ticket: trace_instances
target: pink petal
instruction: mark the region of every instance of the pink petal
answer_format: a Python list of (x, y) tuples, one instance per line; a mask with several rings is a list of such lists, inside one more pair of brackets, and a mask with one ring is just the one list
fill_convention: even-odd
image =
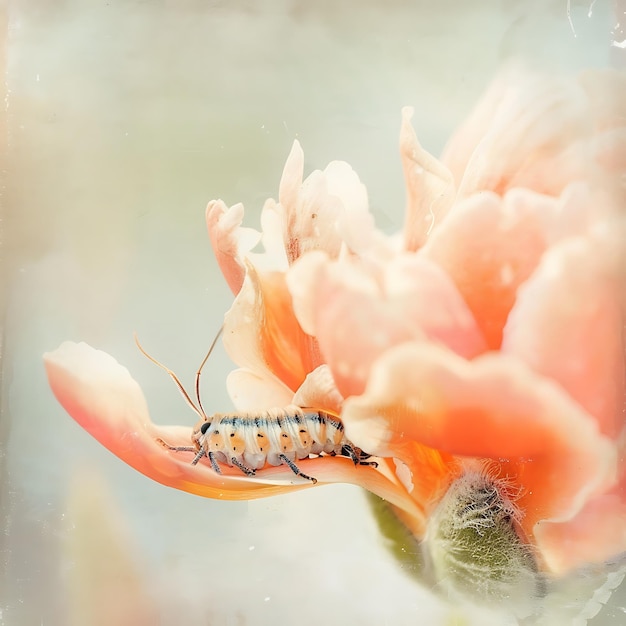
[[(584, 178), (587, 155), (583, 145), (572, 153), (572, 147), (589, 138), (592, 130), (589, 121), (588, 103), (584, 91), (570, 81), (551, 76), (532, 75), (511, 69), (498, 78), (460, 132), (447, 147), (443, 159), (444, 163), (452, 162), (451, 166), (459, 184), (459, 196), (466, 197), (479, 191), (490, 190), (502, 194), (515, 186), (526, 187), (546, 193), (558, 195), (565, 184), (576, 178)], [(481, 122), (475, 130), (466, 129), (477, 120)], [(456, 152), (464, 156), (460, 160)]]
[(614, 483), (616, 476), (616, 447), (598, 432), (595, 420), (579, 408), (559, 387), (537, 375), (512, 358), (489, 353), (468, 362), (443, 347), (430, 343), (419, 342), (399, 346), (388, 351), (375, 363), (364, 395), (345, 400), (342, 415), (348, 438), (361, 448), (375, 455), (397, 457), (410, 465), (404, 450), (414, 442), (451, 455), (492, 459), (500, 463), (502, 476), (523, 488), (518, 504), (525, 511), (522, 526), (530, 537), (536, 521), (548, 519), (564, 521), (577, 514), (590, 498), (603, 492)]
[(263, 252), (250, 252), (247, 256), (248, 259), (255, 268), (260, 271), (287, 271), (289, 264), (284, 244), (284, 211), (281, 205), (276, 203), (273, 199), (267, 199), (261, 213), (262, 241)]
[[(157, 440), (161, 438), (171, 445), (189, 445), (191, 428), (175, 426), (157, 426), (150, 421), (145, 400), (140, 388), (126, 369), (106, 353), (96, 350), (84, 343), (65, 342), (56, 351), (43, 355), (49, 382), (55, 396), (68, 413), (97, 440), (130, 466), (156, 481), (168, 486), (206, 497), (225, 499), (253, 499), (311, 487), (311, 483), (297, 478), (287, 466), (266, 467), (253, 478), (244, 477), (237, 468), (222, 467), (223, 474), (217, 474), (203, 461), (194, 466), (190, 464), (193, 454), (166, 450)], [(383, 498), (402, 511), (415, 528), (423, 526), (423, 511), (411, 499), (402, 485), (386, 468), (385, 462), (381, 463), (381, 471), (371, 467), (355, 466), (350, 459), (339, 457), (319, 457), (300, 462), (306, 472), (318, 479), (318, 483), (345, 482), (362, 486)]]
[(355, 173), (346, 162), (335, 161), (330, 163), (323, 172), (316, 170), (310, 174), (295, 193), (291, 184), (283, 194), (281, 182), (281, 203), (274, 208), (281, 216), (283, 224), (285, 249), (290, 264), (310, 250), (323, 250), (334, 257), (338, 255), (343, 242), (339, 227), (340, 221), (345, 218), (345, 214), (362, 214), (367, 212), (367, 192)]
[(259, 497), (287, 490), (289, 486), (267, 485), (264, 479), (247, 479), (224, 466), (224, 475), (219, 475), (202, 463), (191, 466), (192, 453), (168, 451), (157, 439), (162, 440), (173, 446), (185, 446), (191, 443), (191, 428), (178, 426), (158, 426), (151, 422), (144, 396), (139, 386), (126, 369), (119, 364), (111, 356), (84, 343), (65, 342), (56, 351), (43, 355), (50, 386), (57, 399), (69, 414), (99, 442), (129, 465), (152, 479), (165, 485), (207, 497), (230, 499), (242, 499)]
[(256, 412), (269, 408), (286, 406), (292, 403), (293, 391), (277, 378), (270, 373), (268, 369), (262, 366), (258, 373), (244, 368), (237, 369), (229, 373), (227, 379), (227, 388), (229, 396), (237, 410), (243, 412)]
[(320, 366), (307, 375), (303, 383), (297, 391), (290, 403), (302, 407), (309, 407), (326, 410), (338, 415), (341, 413), (341, 407), (343, 403), (343, 398), (337, 388), (330, 369), (326, 364)]
[(483, 340), (469, 311), (448, 277), (436, 266), (418, 255), (408, 254), (397, 258), (382, 269), (380, 275), (349, 259), (331, 262), (320, 255), (303, 258), (293, 267), (288, 280), (294, 297), (294, 307), (309, 332), (314, 331), (326, 362), (331, 368), (339, 390), (345, 397), (361, 393), (368, 377), (371, 363), (387, 348), (411, 339), (422, 339), (442, 342), (465, 356), (474, 356), (485, 348)]
[(370, 258), (376, 261), (382, 261), (390, 259), (400, 252), (401, 246), (397, 245), (395, 240), (377, 229), (373, 215), (366, 211), (346, 211), (338, 217), (338, 231), (348, 251), (364, 259)]
[(296, 204), (299, 192), (303, 182), (304, 160), (304, 156), (303, 151), (299, 142), (295, 139), (285, 164), (279, 187), (279, 202), (284, 207), (290, 207)]
[(336, 256), (339, 252), (341, 245), (341, 240), (337, 228), (337, 218), (343, 209), (340, 199), (328, 193), (328, 187), (326, 178), (320, 170), (313, 172), (304, 182), (300, 190), (297, 202), (293, 205), (285, 208), (285, 246), (289, 262), (292, 263), (298, 258), (310, 250), (325, 250), (332, 256)]
[(246, 255), (258, 242), (261, 236), (258, 232), (248, 228), (241, 228), (244, 211), (242, 204), (237, 204), (229, 208), (220, 200), (214, 200), (208, 204), (206, 211), (207, 226), (213, 250), (221, 270), (229, 286), (235, 295), (239, 292), (245, 276), (244, 260)]
[(579, 77), (579, 82), (589, 101), (589, 110), (596, 130), (602, 132), (610, 129), (623, 128), (626, 124), (626, 78), (622, 71), (605, 68), (583, 71)]
[(451, 277), (474, 317), (490, 348), (497, 349), (500, 345), (504, 326), (515, 300), (518, 286), (531, 275), (546, 248), (548, 216), (556, 211), (557, 203), (554, 199), (525, 190), (511, 190), (503, 199), (489, 192), (474, 196), (457, 205), (441, 226), (435, 229), (423, 251), (425, 256), (436, 263)]
[(327, 185), (327, 190), (329, 195), (339, 199), (343, 208), (346, 212), (359, 214), (368, 212), (368, 197), (366, 188), (350, 165), (344, 161), (331, 161), (324, 170), (324, 175)]
[(608, 131), (596, 136), (591, 146), (595, 162), (617, 181), (626, 169), (626, 128), (620, 128), (620, 129)]
[(561, 574), (579, 567), (596, 563), (602, 563), (621, 553), (626, 552), (626, 502), (615, 493), (594, 497), (586, 505), (572, 520), (562, 523), (539, 522), (535, 528), (535, 536), (537, 544), (541, 551), (542, 557), (551, 572)]
[(600, 242), (579, 238), (566, 241), (547, 253), (533, 276), (520, 288), (518, 300), (506, 325), (502, 349), (524, 361), (535, 371), (557, 382), (590, 414), (596, 418), (601, 432), (614, 438), (624, 426), (623, 404), (626, 393), (626, 373), (623, 340), (623, 316), (620, 299), (623, 295), (625, 271), (621, 266), (625, 262), (618, 249), (624, 244), (622, 238), (612, 246), (604, 240)]
[[(293, 310), (302, 328), (307, 334), (315, 336), (317, 331), (317, 318), (320, 299), (317, 291), (318, 287), (326, 278), (329, 256), (323, 251), (313, 251), (299, 259), (290, 269), (286, 276), (287, 284), (293, 299)], [(375, 295), (376, 291), (367, 279), (361, 286), (365, 289), (372, 289), (371, 293)]]
[[(224, 334), (224, 344), (229, 355), (237, 365), (250, 371), (260, 378), (269, 381), (274, 386), (278, 380), (292, 393), (299, 388), (309, 372), (321, 364), (318, 348), (314, 338), (304, 333), (298, 323), (291, 306), (291, 296), (287, 288), (284, 274), (279, 272), (259, 273), (248, 263), (248, 272), (240, 291), (225, 319)], [(237, 390), (230, 388), (243, 399), (247, 395), (245, 389)], [(258, 405), (257, 409), (270, 408)]]
[(519, 71), (516, 67), (510, 66), (498, 73), (472, 111), (453, 135), (444, 149), (441, 160), (444, 165), (448, 168), (457, 184), (461, 182), (465, 170), (473, 152), (489, 129), (495, 118), (501, 104), (514, 84), (520, 81)]
[(419, 249), (425, 242), (432, 228), (443, 219), (451, 206), (455, 195), (455, 187), (452, 173), (437, 159), (424, 150), (419, 143), (410, 121), (413, 115), (413, 110), (410, 106), (402, 109), (402, 124), (400, 136), (400, 149), (407, 191), (407, 206), (405, 216), (405, 249), (412, 251)]

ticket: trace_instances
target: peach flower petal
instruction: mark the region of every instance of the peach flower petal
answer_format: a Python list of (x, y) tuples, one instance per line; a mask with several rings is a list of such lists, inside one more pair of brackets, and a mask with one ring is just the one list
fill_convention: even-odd
[(284, 244), (283, 233), (284, 228), (282, 211), (273, 199), (268, 199), (264, 205), (261, 214), (261, 223), (262, 233), (261, 240), (263, 248), (263, 252), (251, 252), (246, 256), (250, 263), (259, 271), (287, 271), (289, 264)]
[(361, 393), (364, 389), (372, 362), (388, 347), (413, 339), (422, 339), (442, 342), (467, 357), (471, 357), (485, 350), (485, 344), (472, 316), (451, 281), (437, 266), (415, 254), (403, 254), (388, 264), (381, 275), (370, 272), (357, 262), (349, 259), (333, 262), (320, 255), (308, 255), (293, 266), (288, 279), (294, 298), (294, 309), (309, 331), (314, 331), (326, 362), (330, 366), (338, 388), (344, 397)]
[(263, 479), (250, 479), (235, 475), (231, 468), (224, 468), (224, 475), (219, 475), (202, 463), (191, 466), (192, 453), (179, 453), (166, 450), (157, 440), (161, 439), (173, 446), (188, 446), (191, 441), (191, 428), (159, 426), (151, 422), (144, 396), (139, 386), (126, 369), (111, 356), (84, 343), (65, 342), (56, 351), (43, 355), (50, 386), (58, 401), (77, 422), (105, 447), (136, 470), (165, 485), (207, 497), (234, 499), (248, 499), (285, 491), (290, 487), (267, 484)]
[(562, 523), (540, 522), (535, 526), (535, 539), (544, 561), (552, 572), (559, 574), (590, 564), (604, 562), (618, 554), (626, 552), (626, 502), (616, 494), (607, 494), (595, 497), (588, 502), (581, 512), (568, 522)]
[(436, 263), (451, 277), (475, 318), (489, 348), (496, 349), (500, 347), (503, 329), (516, 297), (517, 289), (533, 272), (547, 246), (547, 227), (549, 215), (556, 212), (557, 200), (526, 190), (511, 190), (503, 199), (491, 193), (476, 195), (457, 205), (442, 225), (435, 230), (423, 250), (425, 256)]
[(256, 412), (273, 407), (283, 407), (292, 403), (293, 392), (281, 381), (266, 370), (259, 374), (244, 367), (230, 372), (227, 378), (227, 391), (236, 409), (242, 412)]
[(599, 433), (594, 419), (583, 411), (558, 386), (535, 374), (519, 362), (509, 357), (488, 353), (468, 362), (441, 346), (421, 342), (402, 345), (388, 351), (375, 363), (365, 392), (362, 396), (346, 399), (342, 413), (347, 435), (356, 445), (376, 455), (403, 458), (407, 443), (416, 442), (447, 454), (498, 460), (505, 476), (523, 488), (518, 504), (526, 513), (521, 525), (529, 536), (537, 520), (567, 520), (577, 513), (588, 499), (614, 484), (616, 477), (616, 451), (611, 442)]
[(217, 260), (221, 270), (229, 286), (235, 295), (239, 292), (245, 275), (245, 269), (244, 260), (247, 254), (259, 241), (261, 234), (252, 229), (241, 227), (244, 213), (243, 205), (239, 203), (227, 208), (222, 200), (214, 200), (208, 204), (206, 211), (206, 219), (209, 236)]
[[(502, 350), (520, 359), (536, 372), (560, 384), (575, 401), (597, 419), (601, 432), (615, 438), (624, 425), (623, 404), (626, 394), (626, 373), (623, 340), (623, 315), (619, 299), (620, 285), (623, 285), (624, 271), (618, 272), (623, 259), (610, 243), (579, 238), (568, 240), (547, 252), (535, 273), (519, 290), (518, 299), (505, 328)], [(623, 239), (615, 245), (622, 246)]]
[(291, 293), (294, 313), (304, 331), (313, 337), (316, 333), (318, 303), (319, 297), (316, 291), (317, 285), (324, 278), (329, 258), (327, 254), (321, 251), (313, 251), (297, 261), (290, 269), (286, 276), (287, 285)]
[(425, 151), (419, 143), (411, 122), (414, 110), (410, 107), (404, 107), (402, 111), (402, 123), (400, 137), (400, 151), (408, 196), (404, 229), (406, 249), (412, 251), (419, 249), (425, 242), (433, 227), (443, 219), (451, 206), (455, 195), (455, 184), (451, 173), (439, 160)]
[(360, 214), (367, 213), (369, 208), (367, 189), (351, 166), (347, 162), (335, 160), (330, 162), (323, 172), (327, 182), (327, 190), (329, 195), (339, 199), (345, 212)]
[(466, 197), (476, 192), (490, 190), (502, 194), (516, 186), (558, 196), (565, 186), (576, 180), (585, 180), (596, 166), (617, 174), (620, 164), (624, 164), (623, 133), (626, 116), (626, 81), (622, 73), (611, 70), (593, 70), (582, 73), (577, 83), (571, 80), (533, 74), (516, 67), (511, 67), (496, 78), (474, 110), (446, 147), (441, 161), (450, 168), (459, 188), (459, 197)]
[(521, 71), (516, 66), (510, 66), (498, 72), (470, 113), (456, 130), (444, 148), (441, 158), (442, 163), (448, 168), (457, 184), (461, 182), (464, 173), (473, 153), (492, 124), (501, 105)]
[(288, 156), (284, 167), (279, 186), (279, 203), (284, 207), (296, 206), (299, 192), (303, 182), (304, 164), (304, 154), (299, 142), (295, 140), (292, 145), (292, 148)]
[(339, 226), (341, 219), (345, 219), (346, 214), (366, 215), (368, 206), (366, 189), (350, 165), (340, 161), (331, 162), (323, 172), (318, 170), (311, 173), (297, 189), (295, 183), (301, 180), (302, 174), (298, 159), (298, 175), (296, 171), (294, 149), (289, 157), (281, 183), (280, 204), (268, 203), (264, 210), (277, 212), (283, 227), (284, 244), (289, 263), (293, 263), (299, 257), (311, 250), (323, 250), (334, 257), (339, 255), (343, 242)]
[[(315, 340), (301, 329), (291, 307), (291, 296), (287, 288), (284, 274), (279, 272), (258, 273), (249, 263), (246, 277), (239, 294), (225, 318), (224, 333), (224, 345), (229, 355), (238, 365), (271, 382), (274, 387), (278, 381), (293, 392), (299, 388), (309, 372), (322, 363)], [(235, 393), (242, 402), (246, 393), (245, 388), (237, 390), (231, 387), (231, 391)]]
[(447, 146), (442, 161), (450, 166), (458, 183), (459, 197), (467, 197), (477, 192), (489, 190), (502, 194), (514, 187), (527, 187), (540, 192), (558, 195), (566, 183), (585, 177), (588, 155), (583, 143), (590, 138), (592, 129), (586, 95), (581, 88), (569, 80), (526, 73), (514, 68), (500, 76), (462, 128)]
[(310, 407), (327, 411), (339, 415), (344, 400), (337, 388), (330, 369), (326, 364), (320, 366), (307, 375), (303, 383), (289, 403), (302, 407)]
[[(311, 482), (298, 478), (287, 466), (267, 467), (261, 470), (253, 477), (244, 477), (237, 468), (222, 466), (222, 474), (216, 474), (204, 461), (191, 466), (192, 453), (168, 451), (157, 440), (161, 439), (174, 446), (190, 444), (192, 430), (188, 427), (158, 426), (151, 422), (144, 397), (139, 386), (126, 369), (111, 356), (84, 343), (65, 342), (56, 351), (43, 355), (50, 386), (58, 401), (77, 422), (104, 446), (130, 466), (152, 479), (165, 485), (205, 497), (234, 500), (253, 499), (311, 487)], [(408, 495), (404, 487), (388, 472), (381, 472), (371, 467), (357, 466), (349, 459), (338, 457), (318, 457), (299, 462), (306, 467), (306, 472), (318, 478), (318, 484), (340, 482), (361, 485), (398, 507), (412, 524), (423, 525), (423, 513)]]
[(617, 181), (626, 169), (626, 128), (622, 128), (617, 130), (608, 131), (597, 136), (592, 143), (593, 156), (596, 163), (605, 170), (607, 174), (612, 175)]
[(610, 69), (594, 69), (582, 72), (578, 78), (578, 82), (584, 91), (589, 101), (589, 111), (595, 128), (600, 131), (604, 131), (626, 126), (626, 77), (623, 72)]

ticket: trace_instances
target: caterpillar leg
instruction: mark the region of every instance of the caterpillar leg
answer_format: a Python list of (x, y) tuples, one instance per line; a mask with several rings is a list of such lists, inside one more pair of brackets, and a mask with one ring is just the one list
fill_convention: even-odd
[(233, 464), (234, 465), (239, 468), (242, 472), (248, 476), (253, 476), (256, 474), (256, 470), (253, 469), (245, 465), (233, 457), (231, 460)]
[(378, 463), (375, 461), (369, 461), (371, 455), (360, 450), (358, 450), (358, 465), (368, 466), (376, 468), (378, 467)]
[[(191, 463), (192, 465), (196, 465), (199, 461), (205, 454), (205, 450), (202, 448), (198, 449), (193, 446), (172, 446), (163, 440), (159, 438), (155, 440), (169, 450), (179, 452), (195, 452), (196, 454), (194, 458)], [(219, 470), (217, 470), (219, 474)]]
[(208, 455), (209, 460), (213, 469), (217, 474), (221, 474), (221, 470), (216, 460), (214, 452), (209, 452)]
[(360, 458), (358, 464), (362, 466), (369, 466), (374, 468), (378, 468), (378, 464), (376, 461), (372, 461), (362, 460)]
[(375, 461), (371, 461), (367, 460), (372, 456), (366, 453), (359, 449), (349, 444), (345, 444), (342, 449), (342, 455), (347, 456), (352, 459), (355, 465), (369, 466), (374, 468), (378, 467), (378, 463)]
[(344, 444), (341, 451), (341, 455), (348, 457), (353, 461), (355, 465), (358, 465), (360, 460), (353, 446), (349, 444)]
[(196, 452), (197, 450), (194, 446), (172, 446), (159, 437), (155, 440), (164, 447), (172, 451)]
[(197, 452), (194, 458), (191, 463), (192, 465), (196, 465), (199, 461), (206, 453), (204, 449), (205, 448), (200, 448)]
[(317, 479), (313, 477), (307, 475), (302, 472), (295, 463), (291, 460), (284, 454), (280, 454), (279, 457), (293, 472), (293, 473), (306, 479), (313, 483), (317, 483)]

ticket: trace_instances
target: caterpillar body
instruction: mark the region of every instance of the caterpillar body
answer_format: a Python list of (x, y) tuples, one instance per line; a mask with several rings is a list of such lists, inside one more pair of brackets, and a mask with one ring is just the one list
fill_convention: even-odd
[(368, 460), (371, 456), (353, 445), (345, 436), (343, 424), (338, 416), (326, 411), (313, 408), (302, 408), (295, 405), (273, 409), (258, 413), (233, 413), (206, 415), (200, 399), (199, 384), (201, 372), (217, 341), (219, 332), (196, 374), (196, 393), (197, 405), (193, 402), (176, 375), (146, 352), (135, 337), (136, 344), (142, 353), (155, 364), (166, 371), (176, 384), (187, 403), (201, 419), (192, 429), (191, 446), (172, 446), (159, 439), (160, 443), (170, 450), (196, 453), (191, 464), (197, 464), (203, 457), (207, 458), (216, 473), (221, 473), (220, 464), (238, 467), (245, 475), (252, 476), (267, 464), (274, 466), (285, 464), (297, 475), (316, 484), (317, 480), (301, 471), (296, 462), (312, 455), (348, 456), (356, 465), (378, 466), (376, 462)]

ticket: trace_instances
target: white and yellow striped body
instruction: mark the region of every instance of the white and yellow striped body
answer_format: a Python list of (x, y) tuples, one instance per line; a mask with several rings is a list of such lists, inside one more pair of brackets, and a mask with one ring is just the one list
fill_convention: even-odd
[(203, 419), (193, 428), (192, 441), (198, 453), (194, 462), (206, 455), (217, 470), (216, 462), (235, 466), (250, 474), (268, 464), (276, 466), (286, 463), (293, 469), (293, 461), (305, 459), (312, 455), (328, 454), (349, 456), (356, 463), (368, 464), (363, 460), (370, 457), (353, 446), (345, 437), (343, 425), (337, 416), (322, 410), (292, 406), (281, 409), (272, 409), (258, 414), (244, 413), (214, 414)]
[(335, 416), (323, 411), (290, 406), (284, 409), (272, 409), (259, 414), (245, 413), (215, 414), (199, 422), (193, 430), (192, 440), (199, 450), (204, 449), (206, 453), (212, 452), (217, 455), (217, 460), (232, 465), (232, 459), (236, 459), (252, 469), (261, 469), (267, 463), (276, 466), (283, 462), (279, 455), (284, 455), (293, 460), (305, 459), (311, 454), (340, 454), (345, 441), (342, 424)]

